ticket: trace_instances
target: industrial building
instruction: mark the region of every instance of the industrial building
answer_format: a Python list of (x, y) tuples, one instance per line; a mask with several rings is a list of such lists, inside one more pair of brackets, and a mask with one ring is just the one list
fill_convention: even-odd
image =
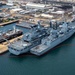
[(26, 8), (35, 9), (43, 9), (41, 10), (49, 8), (49, 5), (41, 4), (37, 3), (39, 4), (35, 3), (28, 2), (26, 5)]
[[(63, 2), (68, 2), (75, 3), (75, 0), (47, 0), (48, 1), (52, 1)], [(45, 1), (46, 1), (46, 0), (45, 0)]]
[[(14, 2), (21, 2), (19, 3), (26, 1), (24, 2), (29, 2), (36, 1), (36, 0), (7, 0), (9, 3), (9, 1)], [(47, 0), (50, 1), (56, 1), (61, 2), (59, 1), (66, 2), (75, 2), (75, 0)], [(46, 0), (37, 0), (37, 3), (39, 1), (48, 1)]]

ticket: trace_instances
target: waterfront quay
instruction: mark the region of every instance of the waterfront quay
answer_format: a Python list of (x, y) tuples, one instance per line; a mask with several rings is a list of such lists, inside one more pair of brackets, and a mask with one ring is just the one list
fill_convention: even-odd
[(18, 22), (20, 20), (12, 20), (14, 21), (4, 22), (6, 23), (1, 23), (0, 26), (4, 26), (14, 23)]
[(0, 44), (0, 54), (7, 52), (8, 49), (6, 45)]

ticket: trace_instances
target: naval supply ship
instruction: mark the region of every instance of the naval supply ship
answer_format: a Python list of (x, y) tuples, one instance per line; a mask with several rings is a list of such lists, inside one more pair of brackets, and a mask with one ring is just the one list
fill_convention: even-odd
[(31, 30), (23, 35), (22, 39), (19, 39), (10, 44), (9, 44), (8, 48), (9, 52), (15, 55), (19, 55), (27, 52), (33, 47), (34, 47), (41, 43), (41, 39), (44, 38), (44, 37), (49, 35), (47, 32), (47, 28), (44, 27), (40, 25), (40, 22), (38, 22), (38, 25), (35, 25), (31, 26)]
[(39, 56), (44, 54), (53, 48), (66, 40), (72, 36), (75, 32), (75, 27), (71, 25), (73, 24), (71, 23), (67, 24), (65, 21), (62, 25), (59, 25), (59, 27), (55, 29), (51, 28), (50, 35), (42, 39), (41, 40), (41, 44), (38, 45), (30, 49), (30, 51), (31, 53), (36, 55)]
[(15, 25), (13, 28), (14, 29), (9, 29), (8, 31), (4, 32), (0, 31), (0, 43), (4, 42), (8, 40), (10, 40), (19, 36), (23, 34), (23, 31), (19, 30), (21, 29), (16, 29)]

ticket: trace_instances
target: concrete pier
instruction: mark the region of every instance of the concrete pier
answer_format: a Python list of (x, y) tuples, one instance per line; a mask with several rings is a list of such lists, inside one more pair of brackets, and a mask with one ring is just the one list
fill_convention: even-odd
[(0, 44), (0, 54), (4, 53), (8, 51), (8, 49), (6, 45)]
[(12, 23), (18, 22), (20, 20), (15, 20), (7, 22), (4, 23), (0, 23), (0, 26), (3, 26), (8, 25)]

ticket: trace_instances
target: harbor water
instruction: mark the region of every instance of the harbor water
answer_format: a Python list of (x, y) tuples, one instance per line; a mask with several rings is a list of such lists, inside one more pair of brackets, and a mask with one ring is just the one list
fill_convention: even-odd
[[(16, 56), (11, 54), (8, 52), (4, 54), (0, 55), (0, 75), (75, 75), (75, 33), (73, 36), (61, 44), (50, 51), (44, 55), (40, 57), (34, 55), (28, 54), (30, 53), (19, 55), (21, 56)], [(6, 30), (10, 29), (15, 25), (17, 24), (14, 23), (3, 27), (0, 27), (0, 30), (6, 31)], [(18, 27), (16, 27), (22, 29), (24, 33), (30, 30), (24, 28)]]

